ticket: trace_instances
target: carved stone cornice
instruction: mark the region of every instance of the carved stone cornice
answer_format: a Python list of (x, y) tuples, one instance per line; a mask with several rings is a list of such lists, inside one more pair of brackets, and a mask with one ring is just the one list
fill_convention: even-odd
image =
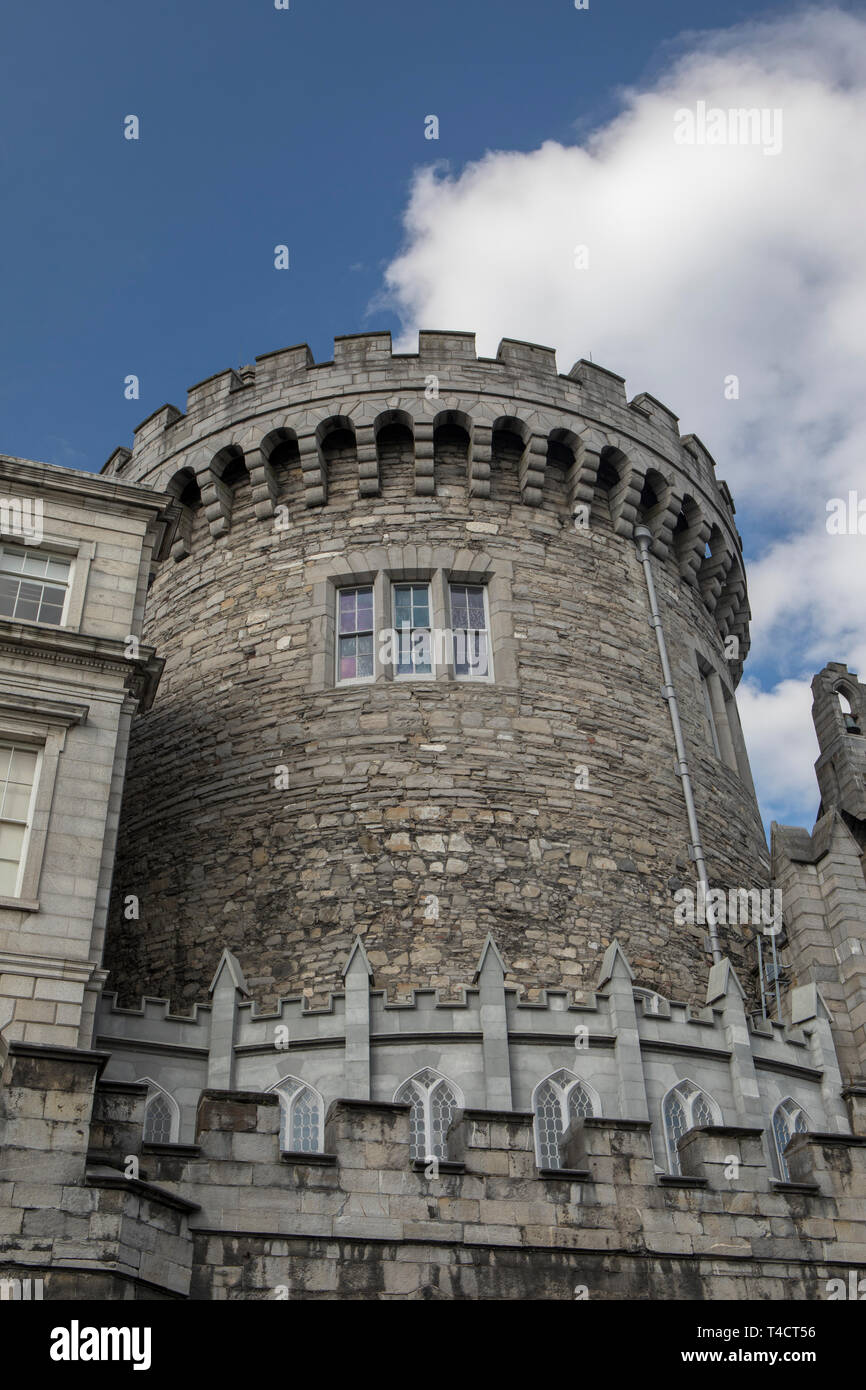
[(165, 661), (157, 656), (154, 647), (140, 645), (137, 659), (126, 656), (126, 643), (123, 639), (94, 636), (57, 629), (41, 628), (0, 620), (0, 654), (58, 665), (68, 665), (122, 676), (124, 688), (137, 700), (141, 711), (150, 708)]
[(105, 511), (130, 513), (148, 511), (154, 519), (171, 507), (172, 498), (145, 486), (110, 481), (99, 475), (35, 461), (0, 454), (0, 489), (31, 487), (43, 498), (53, 495), (67, 499), (71, 497), (82, 503), (96, 501), (104, 507)]

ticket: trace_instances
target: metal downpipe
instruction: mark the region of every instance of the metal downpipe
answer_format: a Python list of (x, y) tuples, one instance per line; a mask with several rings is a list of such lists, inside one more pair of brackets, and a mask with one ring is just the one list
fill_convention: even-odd
[(718, 936), (715, 907), (706, 902), (709, 889), (706, 863), (702, 846), (678, 706), (657, 599), (648, 549), (653, 535), (646, 526), (637, 526), (633, 532), (644, 572), (651, 614), (651, 624), (655, 631), (664, 681), (662, 694), (667, 702), (675, 743), (677, 758), (676, 772), (681, 781), (691, 840), (690, 851), (696, 866), (698, 882), (706, 908), (708, 933), (714, 965), (723, 958)]

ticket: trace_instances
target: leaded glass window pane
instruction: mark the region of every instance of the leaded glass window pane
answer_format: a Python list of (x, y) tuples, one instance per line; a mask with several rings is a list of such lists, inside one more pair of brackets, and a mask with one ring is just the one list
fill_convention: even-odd
[(686, 1114), (684, 1105), (678, 1093), (673, 1090), (666, 1099), (664, 1109), (664, 1119), (665, 1127), (668, 1137), (672, 1172), (679, 1175), (681, 1171), (679, 1156), (677, 1149), (677, 1141), (686, 1131), (688, 1127)]
[(551, 1080), (547, 1080), (536, 1090), (535, 1113), (538, 1159), (539, 1166), (543, 1168), (559, 1168), (561, 1164), (559, 1149), (559, 1141), (561, 1133), (561, 1108), (560, 1089)]
[(279, 1084), (276, 1090), (280, 1103), (280, 1126), (279, 1139), (281, 1151), (286, 1151), (292, 1147), (289, 1141), (289, 1119), (292, 1099), (302, 1087), (300, 1082), (288, 1080)]
[(711, 1126), (714, 1121), (713, 1112), (705, 1096), (699, 1092), (695, 1098), (692, 1105), (694, 1127), (698, 1127)]
[(424, 1157), (447, 1158), (446, 1140), (448, 1131), (457, 1107), (457, 1101), (453, 1091), (446, 1081), (440, 1081), (434, 1088), (430, 1097), (431, 1127), (431, 1144), (429, 1154)]
[(166, 1096), (158, 1092), (149, 1103), (147, 1107), (143, 1135), (144, 1142), (153, 1143), (171, 1143), (172, 1115), (172, 1108)]
[(582, 1083), (578, 1082), (571, 1089), (568, 1094), (568, 1115), (569, 1123), (579, 1118), (585, 1118), (593, 1114), (592, 1103), (589, 1095)]
[(780, 1175), (783, 1181), (790, 1181), (790, 1172), (784, 1151), (793, 1134), (807, 1132), (808, 1126), (807, 1118), (801, 1108), (796, 1106), (794, 1102), (782, 1102), (773, 1114), (773, 1132), (776, 1144)]
[(413, 1080), (409, 1080), (399, 1090), (395, 1098), (398, 1103), (410, 1104), (410, 1152), (412, 1159), (425, 1159), (427, 1155), (423, 1093)]
[(320, 1117), (320, 1110), (317, 1097), (309, 1087), (304, 1087), (296, 1095), (291, 1104), (291, 1132), (292, 1138), (291, 1149), (295, 1152), (317, 1152), (319, 1147)]
[(410, 1105), (410, 1156), (416, 1160), (447, 1157), (447, 1133), (459, 1102), (455, 1089), (451, 1083), (426, 1067), (421, 1073), (405, 1082), (398, 1090), (395, 1096), (396, 1102)]
[(787, 1116), (780, 1108), (774, 1114), (773, 1125), (777, 1148), (781, 1175), (784, 1181), (789, 1181), (789, 1172), (787, 1162), (785, 1158), (785, 1150), (790, 1139), (791, 1133)]

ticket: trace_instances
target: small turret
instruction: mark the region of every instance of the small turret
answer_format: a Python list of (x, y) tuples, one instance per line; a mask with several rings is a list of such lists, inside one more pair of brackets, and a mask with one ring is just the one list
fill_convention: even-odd
[(835, 807), (840, 811), (861, 846), (866, 847), (866, 737), (863, 732), (866, 715), (866, 688), (844, 663), (829, 663), (812, 681), (813, 701), (812, 713), (821, 753), (815, 765), (822, 805), (819, 815)]
[[(818, 985), (831, 1011), (840, 1058), (851, 1079), (848, 1102), (859, 1107), (866, 1092), (866, 920), (866, 878), (864, 872), (866, 841), (866, 736), (862, 733), (866, 708), (866, 688), (845, 664), (832, 662), (814, 677), (812, 712), (820, 750), (815, 766), (821, 800), (814, 832), (774, 824), (772, 828), (773, 876), (783, 895), (783, 911), (790, 957), (796, 983)], [(863, 1121), (859, 1111), (851, 1116), (856, 1128)]]

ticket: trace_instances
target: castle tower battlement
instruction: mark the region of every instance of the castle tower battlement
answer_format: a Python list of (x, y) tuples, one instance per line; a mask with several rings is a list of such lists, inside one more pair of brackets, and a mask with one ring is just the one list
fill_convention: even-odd
[[(647, 392), (627, 401), (624, 379), (590, 361), (578, 360), (567, 375), (557, 375), (553, 350), (504, 338), (494, 359), (476, 357), (473, 334), (420, 332), (418, 354), (393, 354), (390, 332), (336, 338), (334, 361), (316, 365), (307, 344), (258, 357), (254, 366), (220, 372), (189, 389), (186, 414), (167, 403), (136, 427), (134, 449), (117, 448), (102, 469), (109, 476), (149, 483), (176, 496), (200, 494), (213, 537), (229, 532), (240, 463), (249, 476), (257, 516), (271, 518), (296, 461), (306, 507), (325, 506), (329, 499), (329, 436), (342, 429), (354, 436), (359, 498), (383, 495), (383, 467), (395, 442), (379, 438), (391, 427), (404, 428), (411, 437), (401, 442), (414, 458), (414, 491), (420, 496), (435, 495), (436, 433), (455, 425), (468, 433), (468, 497), (490, 499), (494, 432), (510, 433), (520, 456), (516, 461), (521, 503), (534, 507), (566, 502), (591, 509), (605, 463), (617, 474), (606, 485), (615, 532), (629, 537), (640, 513), (653, 532), (653, 552), (662, 558), (671, 554), (684, 577), (699, 589), (723, 636), (737, 635), (739, 654), (731, 660), (736, 683), (749, 645), (749, 612), (732, 498), (726, 484), (716, 479), (714, 461), (696, 435), (680, 436), (676, 415)], [(182, 525), (172, 552), (177, 559), (189, 552), (189, 527)], [(510, 405), (519, 398), (523, 407), (517, 417)]]
[[(415, 987), (457, 989), (470, 975), (488, 933), (509, 961), (509, 983), (532, 990), (589, 985), (614, 935), (627, 947), (640, 985), (682, 998), (701, 997), (713, 959), (705, 922), (676, 923), (673, 891), (694, 883), (696, 853), (704, 853), (713, 885), (764, 888), (769, 865), (733, 695), (748, 645), (746, 584), (730, 495), (699, 440), (679, 437), (675, 415), (646, 393), (627, 401), (622, 379), (585, 360), (558, 376), (552, 350), (505, 339), (495, 359), (477, 359), (471, 334), (421, 333), (418, 354), (393, 354), (387, 333), (337, 339), (333, 363), (315, 365), (306, 346), (264, 356), (253, 368), (218, 374), (190, 390), (186, 415), (166, 406), (138, 427), (133, 451), (115, 452), (104, 472), (173, 495), (183, 514), (149, 593), (147, 634), (167, 663), (154, 709), (135, 723), (107, 962), (122, 997), (158, 992), (183, 1005), (201, 997), (222, 946), (230, 946), (263, 1002), (297, 989), (321, 1000), (338, 980), (339, 962), (360, 933), (379, 982), (394, 994)], [(689, 822), (669, 704), (678, 702), (702, 846)], [(647, 526), (661, 618), (653, 619), (633, 532)], [(750, 929), (721, 928), (721, 949), (743, 967)], [(392, 642), (403, 623), (431, 645), (417, 660)], [(662, 676), (655, 627), (665, 630), (673, 683)], [(140, 918), (124, 918), (126, 896), (140, 898)]]

